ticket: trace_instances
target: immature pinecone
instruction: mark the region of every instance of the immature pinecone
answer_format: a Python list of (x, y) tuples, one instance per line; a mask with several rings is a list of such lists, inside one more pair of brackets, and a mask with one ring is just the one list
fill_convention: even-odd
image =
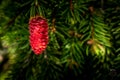
[(35, 54), (40, 54), (46, 49), (48, 42), (48, 25), (47, 20), (39, 16), (35, 16), (37, 17), (33, 17), (31, 20), (30, 18), (29, 25), (30, 38), (29, 36), (30, 40), (30, 45), (32, 49)]

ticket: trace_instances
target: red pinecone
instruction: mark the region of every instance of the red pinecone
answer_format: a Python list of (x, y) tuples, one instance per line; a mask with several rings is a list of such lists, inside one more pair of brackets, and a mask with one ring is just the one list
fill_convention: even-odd
[(30, 37), (29, 35), (30, 41), (30, 45), (34, 53), (38, 55), (39, 54), (40, 54), (46, 49), (48, 42), (48, 25), (47, 20), (39, 16), (35, 16), (37, 17), (33, 17), (33, 18), (29, 20), (29, 27)]

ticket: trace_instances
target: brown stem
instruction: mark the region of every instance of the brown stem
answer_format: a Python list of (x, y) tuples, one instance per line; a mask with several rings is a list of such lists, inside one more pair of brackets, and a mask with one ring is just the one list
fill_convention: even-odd
[(73, 5), (72, 0), (70, 0), (70, 10), (73, 11)]
[(92, 39), (94, 36), (94, 26), (93, 22), (94, 24), (92, 17), (91, 19), (91, 29), (92, 27), (91, 35)]
[(90, 6), (89, 9), (91, 13), (92, 15), (94, 11), (94, 7), (92, 6)]
[[(94, 24), (93, 19), (94, 18), (90, 17), (91, 23), (91, 30), (92, 28), (91, 34), (92, 39), (94, 36)], [(95, 7), (91, 6), (89, 8), (91, 16), (93, 16), (94, 8)]]
[(55, 27), (55, 23), (56, 19), (54, 17), (52, 20), (52, 26)]
[(56, 18), (55, 20), (56, 15), (56, 11), (54, 7), (53, 9), (52, 14), (52, 26), (51, 31), (54, 32), (56, 31), (55, 26)]

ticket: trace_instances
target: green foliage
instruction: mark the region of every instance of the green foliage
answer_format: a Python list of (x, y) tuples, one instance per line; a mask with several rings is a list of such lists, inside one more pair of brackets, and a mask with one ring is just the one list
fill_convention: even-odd
[[(107, 0), (106, 2), (102, 0), (99, 1), (95, 0), (39, 0), (2, 0), (0, 3), (0, 38), (4, 44), (0, 44), (3, 48), (7, 46), (9, 54), (9, 58), (8, 63), (10, 65), (4, 75), (0, 75), (0, 80), (119, 80), (120, 78), (120, 54), (119, 56), (120, 50), (120, 11), (119, 0)], [(32, 17), (36, 15), (39, 15), (46, 18), (48, 20), (49, 28), (49, 43), (46, 50), (40, 55), (36, 55), (33, 53), (29, 44), (29, 27), (28, 23), (31, 16)]]

